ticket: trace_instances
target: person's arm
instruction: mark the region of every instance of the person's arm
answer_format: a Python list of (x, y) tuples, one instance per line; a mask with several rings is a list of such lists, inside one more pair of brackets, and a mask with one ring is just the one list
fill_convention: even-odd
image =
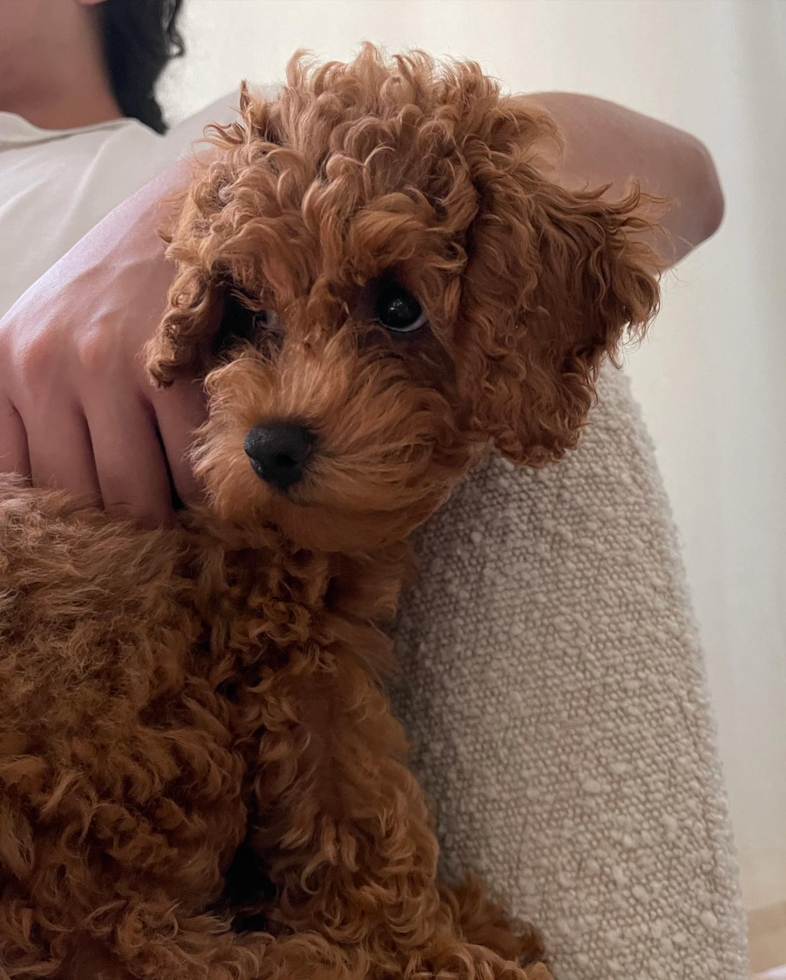
[(714, 163), (706, 147), (689, 133), (611, 102), (590, 96), (570, 93), (550, 92), (527, 96), (533, 103), (546, 109), (553, 117), (564, 139), (564, 150), (557, 174), (558, 182), (573, 189), (590, 189), (610, 183), (607, 198), (622, 197), (632, 176), (639, 181), (644, 192), (667, 198), (671, 205), (659, 222), (671, 237), (671, 243), (655, 242), (669, 264), (674, 264), (717, 231), (724, 214), (724, 200)]
[(203, 419), (203, 395), (200, 383), (182, 383), (162, 392), (153, 388), (138, 355), (161, 317), (173, 272), (156, 231), (166, 220), (161, 198), (187, 185), (192, 168), (181, 160), (109, 214), (25, 293), (0, 321), (0, 472), (19, 472), (31, 476), (34, 485), (64, 488), (81, 497), (103, 503), (110, 514), (134, 518), (148, 524), (166, 523), (173, 516), (170, 477), (180, 498), (193, 501), (197, 490), (186, 453), (194, 430)]
[[(180, 497), (189, 502), (197, 493), (187, 454), (193, 431), (204, 416), (202, 385), (182, 383), (160, 392), (151, 386), (138, 356), (161, 316), (173, 274), (156, 231), (164, 219), (160, 198), (182, 188), (189, 180), (190, 166), (182, 161), (159, 176), (104, 219), (26, 292), (0, 322), (0, 473), (18, 471), (30, 476), (36, 486), (56, 486), (103, 503), (110, 513), (152, 523), (168, 522), (172, 515), (169, 473)], [(722, 196), (711, 158), (700, 142), (687, 133), (610, 103), (584, 96), (548, 92), (532, 99), (552, 112), (564, 135), (567, 149), (560, 179), (573, 186), (590, 187), (612, 182), (608, 195), (621, 194), (630, 175), (639, 179), (644, 189), (679, 202), (663, 223), (675, 238), (676, 261), (715, 231), (722, 216)]]

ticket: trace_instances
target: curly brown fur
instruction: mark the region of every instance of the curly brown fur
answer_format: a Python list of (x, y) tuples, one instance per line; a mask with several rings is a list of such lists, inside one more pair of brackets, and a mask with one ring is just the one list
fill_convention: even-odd
[[(108, 520), (58, 494), (33, 491), (7, 479), (0, 488), (0, 978), (229, 980), (546, 978), (533, 930), (515, 930), (475, 882), (453, 890), (437, 882), (438, 849), (424, 796), (404, 764), (405, 740), (379, 685), (393, 658), (379, 624), (390, 618), (413, 567), (405, 537), (441, 503), (490, 440), (514, 460), (540, 465), (574, 445), (592, 400), (594, 379), (603, 354), (613, 354), (627, 328), (641, 330), (657, 305), (651, 255), (634, 237), (644, 226), (637, 189), (615, 204), (595, 192), (569, 194), (541, 175), (538, 143), (556, 137), (549, 117), (507, 97), (473, 64), (438, 65), (419, 52), (389, 62), (370, 46), (350, 65), (291, 62), (286, 89), (272, 103), (241, 93), (242, 121), (213, 132), (218, 157), (200, 172), (180, 206), (168, 253), (179, 266), (165, 318), (149, 352), (151, 373), (162, 384), (194, 371), (206, 375), (210, 412), (195, 455), (210, 501), (173, 530), (144, 532)], [(250, 427), (281, 420), (307, 425), (318, 440), (305, 477), (285, 493), (253, 473), (242, 446)], [(393, 278), (416, 296), (429, 324), (413, 335), (392, 336), (373, 320), (375, 290)]]

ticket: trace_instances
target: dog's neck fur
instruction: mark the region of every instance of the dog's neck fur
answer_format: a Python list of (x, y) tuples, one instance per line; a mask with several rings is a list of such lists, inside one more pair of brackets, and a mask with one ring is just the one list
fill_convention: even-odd
[[(259, 630), (281, 647), (311, 638), (322, 638), (327, 645), (335, 634), (349, 640), (348, 630), (362, 629), (366, 659), (380, 672), (390, 665), (390, 651), (369, 650), (369, 637), (365, 631), (389, 623), (395, 615), (402, 589), (415, 578), (415, 562), (409, 542), (393, 542), (366, 553), (323, 552), (300, 547), (274, 526), (259, 527), (251, 539), (247, 531), (236, 530), (203, 514), (187, 531), (192, 576), (197, 582), (196, 601), (203, 620), (213, 624), (223, 621), (224, 629), (236, 629), (242, 621), (251, 630)], [(352, 643), (361, 642), (359, 633)]]

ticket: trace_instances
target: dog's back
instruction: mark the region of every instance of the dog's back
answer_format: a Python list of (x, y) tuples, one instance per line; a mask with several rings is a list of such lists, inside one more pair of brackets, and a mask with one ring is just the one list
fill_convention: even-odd
[(196, 911), (204, 909), (220, 892), (226, 867), (246, 832), (246, 811), (241, 797), (246, 764), (236, 747), (229, 717), (230, 702), (210, 672), (222, 669), (210, 656), (210, 643), (194, 604), (199, 601), (188, 564), (198, 560), (189, 550), (189, 535), (182, 530), (145, 532), (111, 522), (97, 512), (76, 507), (64, 495), (25, 489), (16, 481), (4, 477), (0, 483), (0, 895), (0, 965), (20, 965), (47, 923), (56, 924), (48, 940), (102, 908), (110, 930), (122, 914), (123, 889), (176, 894)]

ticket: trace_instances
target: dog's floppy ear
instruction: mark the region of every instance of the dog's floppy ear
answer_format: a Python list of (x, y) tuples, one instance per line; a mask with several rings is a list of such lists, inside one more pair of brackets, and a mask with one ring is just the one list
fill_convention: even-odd
[(501, 452), (516, 462), (540, 465), (574, 447), (595, 395), (595, 382), (604, 354), (613, 358), (627, 332), (640, 335), (657, 309), (659, 292), (654, 270), (658, 260), (640, 236), (650, 226), (644, 212), (648, 198), (636, 187), (616, 203), (603, 198), (604, 189), (573, 193), (542, 176), (526, 149), (509, 138), (516, 119), (531, 143), (533, 132), (554, 136), (548, 117), (527, 110), (514, 100), (500, 100), (500, 130), (507, 134), (503, 145), (494, 145), (493, 118), (486, 139), (487, 150), (473, 166), (473, 182), (479, 197), (479, 211), (470, 229), (462, 315), (457, 332), (459, 382), (474, 428), (492, 439)]
[(156, 332), (147, 345), (145, 353), (148, 371), (157, 384), (167, 386), (179, 377), (205, 374), (213, 358), (214, 340), (219, 332), (224, 308), (223, 292), (209, 273), (200, 266), (181, 263), (169, 292), (166, 312)]
[[(176, 274), (169, 291), (166, 311), (145, 352), (148, 371), (158, 384), (169, 385), (178, 377), (204, 374), (214, 364), (228, 333), (234, 331), (239, 321), (236, 289), (237, 269), (232, 268), (227, 245), (242, 224), (243, 216), (237, 202), (252, 162), (278, 144), (279, 137), (273, 118), (273, 104), (252, 96), (244, 82), (241, 87), (239, 101), (241, 119), (226, 126), (211, 125), (205, 131), (206, 140), (217, 149), (200, 163), (191, 185), (175, 202), (171, 227), (161, 235), (168, 244), (166, 257), (176, 265)], [(241, 247), (238, 251), (240, 265), (246, 257)]]

